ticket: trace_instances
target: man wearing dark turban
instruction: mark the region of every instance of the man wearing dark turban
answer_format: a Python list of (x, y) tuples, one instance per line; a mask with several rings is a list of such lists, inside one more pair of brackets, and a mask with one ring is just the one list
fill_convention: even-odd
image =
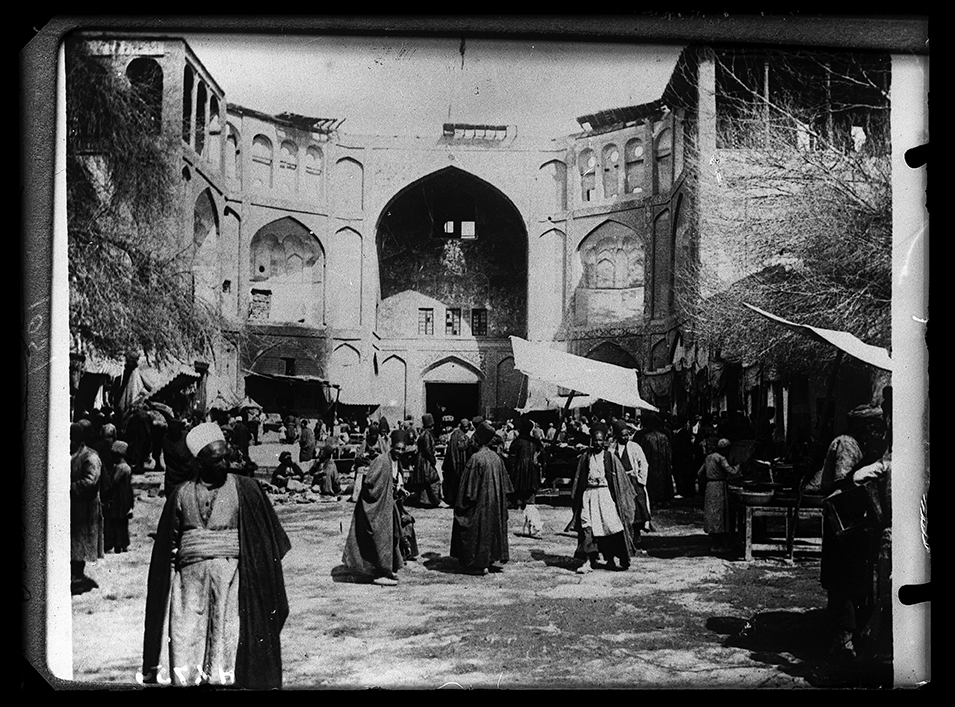
[(491, 571), (503, 571), (503, 564), (509, 560), (507, 525), (508, 518), (507, 497), (513, 490), (504, 462), (500, 455), (488, 446), (495, 436), (495, 429), (483, 420), (474, 431), (474, 439), (477, 449), (468, 460), (462, 474), (455, 506), (452, 529), (450, 554), (459, 560), (462, 567), (472, 572), (483, 575)]

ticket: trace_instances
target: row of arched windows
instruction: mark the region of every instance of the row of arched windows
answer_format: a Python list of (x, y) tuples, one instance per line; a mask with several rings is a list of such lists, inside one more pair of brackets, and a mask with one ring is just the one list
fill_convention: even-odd
[(585, 203), (627, 195), (638, 195), (646, 193), (666, 193), (673, 185), (673, 131), (668, 127), (664, 127), (653, 141), (653, 160), (648, 165), (643, 139), (636, 136), (624, 142), (622, 151), (618, 143), (609, 143), (596, 150), (588, 147), (579, 152), (577, 158), (577, 169), (579, 174), (580, 200)]
[(301, 156), (298, 144), (289, 140), (282, 141), (280, 145), (277, 166), (275, 162), (272, 143), (266, 136), (259, 134), (254, 137), (252, 149), (252, 186), (261, 189), (275, 189), (288, 193), (301, 193), (311, 197), (319, 197), (322, 191), (323, 153), (320, 147), (310, 144)]
[(220, 158), (220, 139), (222, 128), (221, 108), (219, 99), (215, 94), (210, 92), (205, 82), (198, 76), (192, 66), (187, 63), (184, 68), (183, 85), (182, 140), (208, 161), (218, 165)]

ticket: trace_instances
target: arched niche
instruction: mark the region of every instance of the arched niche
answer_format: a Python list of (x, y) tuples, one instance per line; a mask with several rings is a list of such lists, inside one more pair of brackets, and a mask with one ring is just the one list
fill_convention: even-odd
[(652, 306), (654, 318), (664, 317), (671, 312), (672, 292), (674, 283), (671, 222), (669, 209), (664, 209), (654, 218), (653, 227), (653, 241), (654, 245), (653, 266), (653, 299)]
[(138, 57), (130, 61), (126, 68), (126, 74), (134, 93), (139, 100), (143, 110), (143, 117), (146, 121), (150, 132), (157, 134), (161, 131), (162, 119), (163, 86), (164, 82), (163, 70), (157, 60), (149, 57)]
[(208, 187), (198, 194), (193, 211), (193, 241), (195, 252), (192, 268), (196, 295), (211, 304), (218, 305), (220, 285), (218, 254), (219, 250), (219, 219), (216, 205)]
[(268, 316), (264, 316), (264, 309), (258, 309), (256, 318), (277, 322), (297, 323), (318, 326), (324, 325), (326, 265), (325, 251), (320, 241), (304, 224), (290, 217), (283, 217), (262, 227), (251, 237), (249, 253), (249, 280), (252, 288), (257, 291), (260, 299), (269, 298)]
[(562, 160), (552, 160), (540, 166), (537, 177), (538, 195), (542, 213), (555, 213), (567, 210), (567, 166)]
[(407, 364), (400, 356), (392, 355), (385, 359), (380, 366), (379, 381), (379, 387), (381, 399), (382, 413), (392, 424), (404, 418), (407, 408)]
[(524, 401), (520, 399), (524, 393), (524, 374), (515, 368), (514, 356), (507, 356), (500, 361), (496, 367), (496, 407), (507, 409), (518, 408)]
[(333, 173), (333, 178), (338, 207), (344, 212), (358, 213), (364, 210), (363, 196), (364, 186), (363, 180), (364, 172), (362, 164), (353, 158), (347, 157), (337, 160)]
[(352, 329), (361, 325), (362, 270), (363, 258), (363, 238), (359, 232), (348, 226), (337, 231), (333, 236), (334, 250), (334, 267), (332, 273), (333, 279), (330, 285), (334, 291), (335, 301), (334, 305), (336, 322), (338, 326)]

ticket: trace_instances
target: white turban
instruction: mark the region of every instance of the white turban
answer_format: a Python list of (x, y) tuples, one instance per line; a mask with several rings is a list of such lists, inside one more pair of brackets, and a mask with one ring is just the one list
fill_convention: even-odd
[(203, 448), (209, 444), (216, 441), (226, 441), (221, 429), (217, 423), (211, 422), (206, 422), (195, 426), (186, 434), (186, 444), (191, 454), (196, 457)]

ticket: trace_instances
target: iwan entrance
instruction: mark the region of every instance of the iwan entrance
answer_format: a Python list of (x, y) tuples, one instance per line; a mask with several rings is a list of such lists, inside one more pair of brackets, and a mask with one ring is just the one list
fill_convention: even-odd
[[(434, 416), (436, 430), (440, 431), (443, 427), (456, 424), (463, 418), (471, 419), (480, 412), (480, 392), (478, 383), (429, 383), (425, 384), (426, 411)], [(447, 416), (453, 417), (455, 423), (442, 423), (442, 419)]]

